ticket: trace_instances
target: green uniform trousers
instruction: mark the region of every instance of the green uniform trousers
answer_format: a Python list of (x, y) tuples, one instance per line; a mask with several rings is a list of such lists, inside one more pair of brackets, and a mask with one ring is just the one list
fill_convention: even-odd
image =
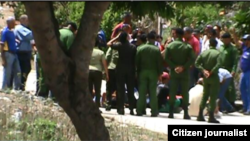
[(236, 99), (236, 92), (235, 87), (234, 80), (233, 78), (226, 92), (225, 96), (227, 100), (231, 103), (234, 103)]
[(38, 82), (39, 80), (39, 85), (38, 96), (47, 97), (49, 92), (48, 86), (45, 84), (45, 79), (44, 72), (41, 65), (41, 61), (40, 58), (37, 58), (38, 64), (39, 74), (39, 78)]
[(156, 72), (148, 71), (144, 70), (146, 71), (141, 71), (139, 74), (139, 98), (137, 102), (137, 114), (142, 114), (142, 113), (146, 108), (146, 97), (148, 91), (150, 96), (150, 101), (151, 113), (153, 114), (157, 114), (158, 112), (158, 107), (157, 92), (157, 88), (158, 76)]
[(212, 77), (214, 78), (207, 78), (209, 79), (204, 78), (204, 86), (203, 93), (204, 91), (200, 105), (200, 106), (201, 109), (205, 109), (206, 105), (208, 99), (210, 98), (209, 103), (209, 111), (214, 111), (216, 107), (216, 101), (218, 97), (220, 86), (219, 78), (216, 76)]
[(176, 95), (180, 85), (181, 90), (181, 94), (183, 98), (183, 101), (182, 106), (188, 106), (189, 104), (189, 95), (188, 93), (190, 84), (189, 86), (190, 79), (189, 81), (190, 78), (189, 77), (177, 76), (169, 76), (171, 77), (170, 84), (170, 93), (169, 104), (170, 106), (174, 106), (175, 101), (176, 99)]

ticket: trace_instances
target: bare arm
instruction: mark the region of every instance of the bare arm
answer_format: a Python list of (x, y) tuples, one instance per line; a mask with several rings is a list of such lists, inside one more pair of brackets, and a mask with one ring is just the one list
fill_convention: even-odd
[(238, 36), (237, 35), (235, 31), (235, 29), (233, 29), (233, 39), (235, 43), (236, 47), (241, 48), (242, 44), (242, 41), (240, 41)]
[(106, 76), (106, 81), (110, 81), (109, 80), (108, 67), (106, 59), (102, 59), (102, 62)]
[(113, 44), (113, 42), (117, 41), (120, 35), (120, 32), (116, 37), (110, 40), (107, 44), (108, 48), (109, 47)]

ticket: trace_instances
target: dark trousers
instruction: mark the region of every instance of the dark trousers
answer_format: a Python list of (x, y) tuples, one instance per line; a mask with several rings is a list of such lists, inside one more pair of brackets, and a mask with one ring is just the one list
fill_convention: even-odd
[(95, 102), (99, 108), (100, 106), (100, 98), (101, 92), (102, 76), (102, 72), (100, 71), (90, 70), (89, 73), (89, 90), (91, 95), (93, 96), (93, 87), (95, 91)]
[(30, 52), (19, 52), (17, 53), (20, 66), (21, 70), (21, 90), (25, 90), (25, 84), (28, 77), (29, 72), (30, 74), (31, 68), (31, 57), (32, 53)]
[(117, 110), (119, 111), (124, 110), (125, 92), (125, 85), (127, 86), (127, 90), (129, 105), (129, 109), (132, 110), (136, 107), (135, 97), (134, 96), (135, 76), (135, 72), (132, 71), (120, 70), (118, 68), (117, 73), (117, 91), (118, 89), (117, 98)]
[(108, 105), (113, 105), (111, 104), (112, 98), (112, 94), (117, 90), (116, 81), (116, 70), (114, 69), (110, 69), (108, 70), (109, 76), (109, 81), (107, 81), (106, 86), (106, 97)]

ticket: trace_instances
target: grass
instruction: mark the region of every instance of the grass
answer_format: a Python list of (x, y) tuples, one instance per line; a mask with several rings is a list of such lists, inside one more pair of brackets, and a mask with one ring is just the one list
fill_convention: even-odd
[[(63, 110), (50, 99), (44, 99), (27, 94), (27, 92), (16, 94), (10, 92), (6, 92), (10, 94), (0, 93), (0, 140), (30, 140), (65, 141), (80, 141), (76, 133), (75, 129), (70, 120)], [(111, 118), (105, 118), (105, 122), (106, 126), (110, 132), (111, 140), (116, 141), (139, 141), (143, 140), (154, 141), (167, 141), (167, 135), (154, 132), (144, 129), (140, 127), (128, 124), (120, 123)], [(18, 112), (22, 114), (18, 119)]]

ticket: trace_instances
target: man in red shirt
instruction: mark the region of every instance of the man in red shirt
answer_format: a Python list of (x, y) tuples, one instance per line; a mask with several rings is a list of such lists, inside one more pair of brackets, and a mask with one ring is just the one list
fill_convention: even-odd
[(184, 40), (191, 45), (197, 57), (199, 55), (200, 49), (200, 43), (198, 39), (197, 41), (197, 37), (196, 39), (193, 34), (191, 33), (193, 33), (193, 29), (188, 27), (185, 27), (184, 30)]
[[(200, 51), (200, 43), (198, 39), (197, 41), (197, 38), (191, 33), (193, 33), (193, 29), (189, 27), (185, 27), (184, 30), (184, 38), (185, 42), (189, 43), (192, 47), (196, 55), (196, 57), (199, 55)], [(199, 74), (197, 72), (195, 67), (193, 66), (191, 66), (190, 75), (190, 88), (191, 88), (196, 84), (194, 83), (198, 81), (195, 79), (197, 79)]]
[(131, 24), (132, 15), (128, 12), (126, 12), (123, 16), (123, 21), (117, 25), (115, 27), (113, 30), (111, 37), (111, 39), (112, 39), (118, 35), (120, 31), (123, 27), (124, 24), (126, 24), (130, 25), (128, 31), (130, 35), (132, 32), (132, 22)]

